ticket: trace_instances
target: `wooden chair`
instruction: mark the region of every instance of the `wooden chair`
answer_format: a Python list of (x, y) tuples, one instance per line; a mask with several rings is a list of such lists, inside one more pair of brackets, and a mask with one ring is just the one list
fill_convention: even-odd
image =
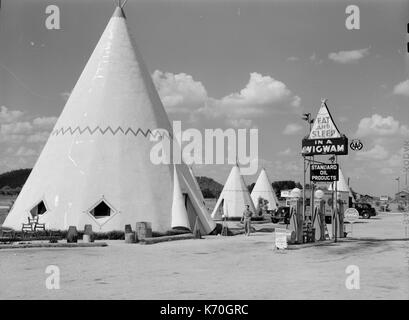
[(39, 223), (39, 216), (37, 215), (32, 218), (28, 217), (28, 221), (33, 227), (33, 231), (41, 231), (39, 230), (45, 231), (45, 223)]
[(22, 227), (21, 229), (22, 233), (22, 237), (23, 239), (27, 237), (25, 236), (29, 236), (29, 237), (33, 235), (35, 231), (34, 230), (34, 224), (28, 216), (28, 223), (22, 223)]
[(16, 235), (14, 230), (10, 229), (11, 230), (6, 229), (6, 230), (0, 227), (0, 241), (3, 242), (9, 242), (11, 240), (15, 239)]
[(45, 223), (38, 223), (38, 221), (35, 225), (35, 231), (43, 231), (47, 230), (45, 228)]
[(34, 225), (35, 224), (38, 222), (38, 216), (34, 216), (33, 218), (27, 217), (28, 221), (28, 224)]
[(33, 218), (32, 220), (29, 216), (28, 219), (28, 223), (22, 223), (22, 227), (21, 231), (24, 232), (34, 231), (34, 225)]

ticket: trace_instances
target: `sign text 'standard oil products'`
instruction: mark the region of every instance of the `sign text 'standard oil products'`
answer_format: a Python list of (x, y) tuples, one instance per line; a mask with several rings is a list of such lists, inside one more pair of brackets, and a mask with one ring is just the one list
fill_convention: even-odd
[(311, 164), (310, 170), (311, 174), (311, 181), (318, 182), (329, 182), (338, 181), (339, 179), (339, 168), (338, 164)]

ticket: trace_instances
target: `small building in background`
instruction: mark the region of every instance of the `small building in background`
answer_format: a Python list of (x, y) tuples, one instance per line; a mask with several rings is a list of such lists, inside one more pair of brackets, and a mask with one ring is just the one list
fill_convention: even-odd
[(406, 190), (402, 190), (399, 192), (395, 194), (395, 200), (399, 202), (402, 202), (409, 203), (409, 191), (407, 188)]

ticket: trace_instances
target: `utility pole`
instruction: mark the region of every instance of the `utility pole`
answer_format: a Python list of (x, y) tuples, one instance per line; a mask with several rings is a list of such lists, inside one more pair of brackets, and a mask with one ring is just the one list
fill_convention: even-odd
[[(337, 192), (337, 182), (335, 181), (333, 182), (332, 183), (332, 227), (334, 242), (337, 242), (337, 198), (336, 194)], [(334, 155), (327, 159), (332, 163), (336, 162), (336, 156)]]
[[(314, 183), (312, 182), (311, 175), (311, 169), (310, 171), (310, 187), (311, 191), (310, 202), (310, 216), (311, 222), (312, 222), (314, 206)], [(310, 119), (309, 121), (310, 129), (310, 133), (312, 129), (312, 125), (314, 121), (314, 119)], [(310, 160), (312, 160), (313, 161), (308, 164), (314, 163), (315, 157), (311, 155)], [(310, 168), (312, 167), (310, 166), (309, 166)]]
[(306, 203), (306, 160), (304, 155), (303, 158), (303, 164), (304, 162), (303, 169), (303, 220), (305, 219)]
[[(303, 156), (303, 219), (305, 219), (306, 211), (306, 173), (308, 169), (308, 166), (306, 166), (306, 158), (307, 157)], [(307, 122), (309, 126), (309, 130), (308, 134), (310, 134), (314, 120), (314, 119), (311, 118), (311, 113), (304, 113), (302, 117), (303, 120)], [(312, 209), (311, 202), (313, 198), (313, 194), (311, 194), (310, 201), (310, 205), (311, 215), (312, 213)], [(313, 188), (311, 186), (311, 174), (310, 177), (310, 184), (311, 192), (313, 192)], [(309, 158), (310, 162), (309, 163), (315, 158), (311, 157)]]
[[(337, 232), (338, 234), (338, 228), (340, 228), (339, 222), (339, 218), (338, 201), (338, 181), (336, 181), (335, 184), (335, 202), (334, 200), (335, 206), (335, 242), (337, 242), (337, 236), (338, 238)], [(335, 156), (335, 163), (338, 163), (337, 156)]]

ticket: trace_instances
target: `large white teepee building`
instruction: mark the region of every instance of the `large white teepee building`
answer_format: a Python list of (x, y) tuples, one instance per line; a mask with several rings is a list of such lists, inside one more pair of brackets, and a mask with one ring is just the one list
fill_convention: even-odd
[(227, 218), (241, 218), (246, 205), (250, 205), (250, 209), (255, 215), (255, 208), (249, 192), (247, 187), (241, 174), (239, 168), (236, 164), (232, 169), (212, 213), (212, 218), (219, 218), (223, 215)]
[[(139, 221), (151, 222), (153, 230), (163, 232), (175, 227), (193, 229), (197, 216), (201, 231), (207, 234), (212, 232), (216, 226), (205, 207), (195, 178), (185, 164), (156, 165), (151, 162), (150, 153), (152, 146), (158, 143), (150, 138), (172, 139), (172, 132), (169, 120), (147, 69), (130, 35), (122, 9), (117, 7), (81, 75), (41, 154), (3, 226), (19, 229), (29, 215), (38, 215), (40, 223), (45, 223), (47, 229), (66, 229), (71, 225), (83, 230), (85, 224), (91, 224), (95, 231), (123, 230), (125, 224), (134, 224)], [(171, 135), (156, 136), (154, 129), (166, 129)]]
[(263, 168), (260, 173), (258, 178), (251, 193), (251, 197), (256, 208), (258, 207), (259, 198), (261, 198), (268, 201), (267, 208), (268, 206), (268, 210), (276, 210), (277, 208), (278, 200), (270, 182), (270, 181), (264, 168)]

